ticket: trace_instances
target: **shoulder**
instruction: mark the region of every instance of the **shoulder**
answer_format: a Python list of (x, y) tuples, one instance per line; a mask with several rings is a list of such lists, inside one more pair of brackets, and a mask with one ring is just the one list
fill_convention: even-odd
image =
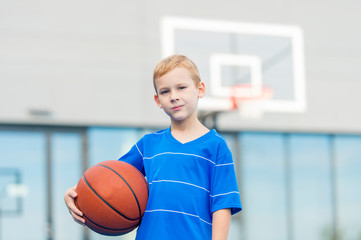
[(222, 148), (226, 148), (228, 149), (227, 143), (224, 137), (220, 134), (214, 129), (212, 129), (208, 135), (209, 136), (208, 140), (210, 141), (213, 146), (217, 145), (217, 147)]
[(145, 134), (139, 141), (139, 143), (142, 142), (156, 141), (163, 137), (165, 132), (166, 132), (166, 129), (162, 129), (162, 130), (157, 131)]
[(222, 135), (217, 132), (217, 131), (213, 129), (214, 130), (211, 130), (216, 140), (223, 143), (226, 143), (226, 141)]
[(139, 151), (143, 153), (147, 149), (152, 148), (156, 145), (154, 144), (157, 143), (161, 142), (163, 137), (166, 130), (159, 130), (159, 131), (147, 133), (142, 136), (134, 145), (138, 150)]
[[(223, 161), (221, 159), (227, 158), (231, 158), (232, 156), (231, 152), (226, 141), (224, 137), (215, 130), (211, 130), (211, 134), (209, 146), (214, 149), (216, 158), (217, 158), (216, 162), (221, 161)], [(224, 160), (227, 161), (229, 160)]]
[(154, 132), (149, 133), (144, 135), (144, 137), (149, 138), (156, 138), (160, 136), (164, 135), (164, 133), (165, 133), (167, 129), (164, 129)]
[(218, 133), (215, 129), (212, 129), (206, 134), (200, 138), (195, 141), (192, 142), (191, 146), (194, 151), (198, 151), (205, 154), (215, 160), (217, 158), (226, 154), (230, 153), (230, 151), (227, 145), (226, 141), (222, 135)]

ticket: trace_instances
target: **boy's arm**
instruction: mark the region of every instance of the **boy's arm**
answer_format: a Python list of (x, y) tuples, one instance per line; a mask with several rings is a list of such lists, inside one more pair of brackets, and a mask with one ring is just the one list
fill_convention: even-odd
[(213, 212), (212, 229), (212, 240), (227, 240), (231, 219), (231, 214), (230, 209), (223, 209)]

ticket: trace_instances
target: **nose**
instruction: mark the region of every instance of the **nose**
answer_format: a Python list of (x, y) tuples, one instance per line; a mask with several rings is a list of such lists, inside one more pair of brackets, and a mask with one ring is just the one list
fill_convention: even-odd
[(171, 94), (171, 102), (177, 102), (179, 99), (179, 97), (176, 91), (172, 91)]

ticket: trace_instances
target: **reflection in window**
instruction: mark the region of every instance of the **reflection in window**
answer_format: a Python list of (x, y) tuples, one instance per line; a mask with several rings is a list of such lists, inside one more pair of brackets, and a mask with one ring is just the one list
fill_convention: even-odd
[(336, 189), (336, 197), (337, 211), (336, 215), (338, 224), (337, 229), (338, 234), (342, 240), (348, 240), (361, 239), (361, 137), (357, 136), (337, 136), (335, 139), (335, 145)]
[(285, 175), (284, 156), (284, 144), (281, 134), (244, 133), (240, 135), (240, 146), (242, 166), (241, 172), (243, 189), (242, 194), (243, 205), (244, 211), (242, 212), (245, 224), (245, 235), (247, 240), (265, 239), (270, 240), (283, 240), (287, 238), (286, 209)]
[[(20, 173), (22, 181), (27, 192), (22, 198), (22, 211), (18, 214), (5, 213), (1, 215), (1, 239), (7, 240), (14, 239), (20, 239), (41, 240), (46, 239), (46, 175), (44, 170), (45, 164), (45, 142), (44, 135), (40, 133), (24, 132), (14, 132), (0, 131), (0, 168), (8, 168), (15, 169)], [(13, 208), (14, 198), (6, 193), (6, 186), (1, 185), (0, 194), (1, 208), (4, 212), (8, 208)], [(1, 183), (4, 180), (0, 178)]]
[(55, 133), (52, 137), (52, 180), (52, 190), (53, 198), (52, 196), (53, 203), (52, 205), (54, 229), (54, 235), (55, 239), (81, 239), (83, 235), (83, 227), (73, 221), (64, 203), (64, 194), (67, 189), (77, 184), (78, 181), (82, 173), (82, 150), (81, 135), (74, 133)]
[(290, 158), (291, 203), (292, 209), (293, 235), (295, 240), (315, 240), (324, 239), (329, 232), (333, 230), (332, 211), (332, 188), (330, 152), (330, 138), (326, 135), (317, 135), (295, 134), (290, 136), (289, 148)]

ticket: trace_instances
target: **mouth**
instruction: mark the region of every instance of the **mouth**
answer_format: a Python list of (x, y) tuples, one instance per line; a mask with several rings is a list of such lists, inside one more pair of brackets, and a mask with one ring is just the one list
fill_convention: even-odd
[(182, 109), (183, 107), (183, 105), (178, 105), (180, 106), (176, 106), (171, 109), (174, 111), (178, 111)]

